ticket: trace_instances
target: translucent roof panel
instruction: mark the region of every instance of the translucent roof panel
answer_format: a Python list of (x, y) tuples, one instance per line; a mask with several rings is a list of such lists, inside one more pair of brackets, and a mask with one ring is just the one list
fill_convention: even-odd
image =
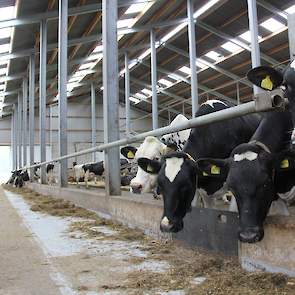
[(284, 27), (286, 26), (282, 23), (273, 18), (271, 18), (267, 20), (260, 24), (262, 27), (269, 31), (274, 32), (275, 32)]

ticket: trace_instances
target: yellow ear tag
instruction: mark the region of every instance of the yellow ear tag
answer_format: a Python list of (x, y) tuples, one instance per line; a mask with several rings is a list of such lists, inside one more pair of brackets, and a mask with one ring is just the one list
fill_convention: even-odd
[(151, 165), (147, 165), (147, 168), (146, 168), (148, 172), (153, 172), (153, 167)]
[(209, 175), (205, 172), (203, 172), (203, 176), (207, 176)]
[(216, 174), (214, 175), (219, 174), (220, 174), (220, 168), (218, 166), (214, 165), (212, 165), (211, 168), (211, 174)]
[(269, 75), (267, 75), (261, 82), (261, 87), (265, 89), (272, 90), (273, 88), (273, 84), (271, 80)]
[(280, 168), (284, 168), (282, 169), (287, 168), (289, 167), (289, 163), (288, 159), (284, 159), (281, 163)]
[(134, 153), (132, 151), (128, 151), (127, 156), (128, 159), (133, 159), (134, 157)]

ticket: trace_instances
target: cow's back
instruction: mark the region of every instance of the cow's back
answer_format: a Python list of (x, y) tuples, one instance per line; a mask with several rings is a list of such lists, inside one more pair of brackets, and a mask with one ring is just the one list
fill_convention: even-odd
[[(258, 114), (250, 114), (244, 116), (238, 117), (193, 128), (187, 143), (184, 148), (184, 152), (188, 153), (195, 159), (208, 157), (219, 158), (227, 158), (230, 154), (234, 147), (242, 143), (248, 142), (258, 127), (262, 117)], [(231, 103), (221, 101), (221, 103), (217, 102), (211, 105), (204, 103), (206, 104), (201, 105), (195, 117), (197, 117), (211, 113), (229, 108), (235, 105)]]

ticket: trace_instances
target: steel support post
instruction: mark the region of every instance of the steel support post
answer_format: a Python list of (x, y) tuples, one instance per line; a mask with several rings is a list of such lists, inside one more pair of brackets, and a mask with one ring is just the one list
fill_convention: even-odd
[[(34, 123), (35, 117), (35, 110), (34, 112), (35, 104), (35, 56), (31, 54), (30, 58), (29, 69), (29, 149), (30, 165), (34, 165), (34, 151), (35, 125), (35, 121)], [(33, 181), (34, 169), (30, 168), (30, 175), (31, 181)]]
[[(40, 158), (41, 162), (46, 161), (46, 75), (47, 53), (47, 21), (43, 20), (40, 25), (40, 59), (39, 66), (40, 64), (39, 89), (39, 115), (40, 125), (39, 129), (40, 135)], [(44, 184), (46, 183), (46, 167), (41, 165), (40, 169), (41, 183)]]
[(22, 166), (22, 107), (22, 95), (21, 91), (19, 91), (18, 96), (18, 167), (21, 168)]
[[(104, 89), (103, 92), (104, 138), (104, 142), (106, 143), (118, 140), (120, 136), (119, 131), (119, 104), (118, 71), (118, 53), (117, 30), (117, 17), (118, 19), (117, 11), (118, 9), (117, 4), (117, 0), (103, 0), (102, 24), (103, 40), (103, 52), (104, 56), (103, 61), (103, 85)], [(110, 195), (121, 195), (120, 178), (120, 166), (119, 147), (114, 147), (105, 151), (106, 193)]]
[(130, 130), (131, 132), (130, 123), (130, 99), (129, 101), (130, 93), (130, 80), (129, 61), (128, 54), (126, 51), (125, 56), (125, 108), (126, 126), (126, 136), (130, 136)]
[(155, 34), (154, 30), (151, 30), (150, 34), (151, 60), (151, 72), (152, 92), (152, 121), (153, 129), (157, 129), (158, 127), (158, 110), (157, 91), (157, 64), (156, 53)]
[(294, 31), (295, 25), (295, 13), (288, 15), (288, 33), (289, 43), (290, 55), (290, 59), (292, 62), (295, 58), (295, 29)]
[[(96, 145), (96, 100), (95, 87), (94, 83), (91, 83), (91, 131), (92, 147), (95, 147)], [(97, 161), (96, 160), (96, 153), (95, 151), (92, 155), (93, 162)]]
[[(59, 20), (58, 53), (58, 92), (59, 98), (58, 102), (59, 110), (59, 155), (62, 156), (67, 154), (67, 68), (68, 62), (67, 57), (68, 35), (67, 36), (68, 24), (68, 0), (59, 0)], [(63, 160), (60, 162), (59, 179), (59, 185), (63, 187), (67, 186), (68, 182), (67, 175), (67, 160)]]
[[(254, 68), (261, 65), (260, 55), (260, 51), (258, 39), (258, 30), (257, 11), (256, 0), (247, 0), (248, 4), (248, 12), (249, 26), (251, 37), (251, 52), (252, 68)], [(256, 94), (260, 92), (260, 90), (257, 86), (253, 86), (254, 94)]]
[(240, 93), (239, 86), (239, 82), (236, 83), (237, 98), (237, 104), (239, 105), (241, 103), (240, 100)]
[(12, 170), (13, 172), (16, 168), (16, 157), (15, 152), (16, 148), (15, 135), (16, 130), (15, 121), (15, 108), (13, 105), (13, 111), (11, 117), (11, 148), (12, 166)]
[(13, 137), (14, 147), (13, 151), (14, 165), (14, 170), (16, 170), (18, 166), (18, 111), (17, 106), (15, 103), (13, 106)]
[(29, 79), (25, 78), (23, 80), (22, 90), (23, 88), (23, 166), (26, 166), (27, 164), (27, 148), (28, 144), (27, 135), (28, 132), (27, 127), (27, 121), (28, 115), (27, 111), (28, 105), (27, 106), (28, 96), (28, 80)]
[(191, 88), (192, 110), (192, 116), (194, 119), (196, 113), (198, 109), (198, 84), (197, 77), (196, 56), (196, 43), (195, 30), (195, 26), (193, 14), (194, 14), (193, 1), (191, 0), (187, 0), (187, 8), (188, 24), (188, 28), (189, 50), (190, 66), (191, 72)]

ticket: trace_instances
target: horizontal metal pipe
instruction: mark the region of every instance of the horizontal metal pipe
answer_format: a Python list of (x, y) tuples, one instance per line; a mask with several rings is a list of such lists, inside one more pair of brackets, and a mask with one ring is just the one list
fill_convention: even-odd
[(255, 100), (247, 103), (237, 106), (212, 113), (195, 118), (192, 119), (177, 126), (168, 126), (160, 128), (150, 131), (139, 134), (128, 138), (126, 138), (109, 143), (100, 145), (92, 148), (87, 149), (60, 157), (55, 159), (30, 166), (21, 168), (24, 169), (38, 167), (44, 165), (54, 162), (56, 162), (67, 159), (98, 151), (102, 151), (111, 148), (115, 147), (129, 144), (143, 140), (148, 136), (155, 136), (155, 137), (187, 129), (212, 123), (221, 121), (227, 119), (233, 118), (256, 112), (255, 105)]

